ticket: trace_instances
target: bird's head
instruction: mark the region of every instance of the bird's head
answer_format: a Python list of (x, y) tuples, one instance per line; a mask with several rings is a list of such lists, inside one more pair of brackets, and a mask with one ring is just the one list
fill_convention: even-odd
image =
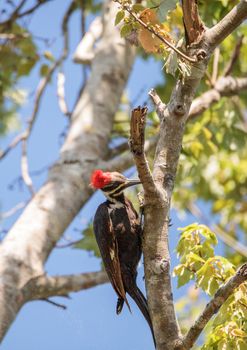
[(104, 172), (101, 170), (96, 170), (92, 173), (91, 178), (91, 186), (96, 189), (101, 189), (108, 199), (109, 198), (114, 198), (122, 194), (123, 191), (128, 187), (142, 183), (140, 181), (140, 180), (126, 178), (125, 176), (118, 172)]

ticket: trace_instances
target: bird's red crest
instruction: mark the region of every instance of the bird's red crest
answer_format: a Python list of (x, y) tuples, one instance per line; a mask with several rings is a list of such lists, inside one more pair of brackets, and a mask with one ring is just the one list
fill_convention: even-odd
[(100, 189), (107, 185), (111, 180), (111, 174), (108, 172), (104, 172), (101, 170), (96, 170), (92, 173), (91, 178), (91, 183), (92, 187), (99, 189)]

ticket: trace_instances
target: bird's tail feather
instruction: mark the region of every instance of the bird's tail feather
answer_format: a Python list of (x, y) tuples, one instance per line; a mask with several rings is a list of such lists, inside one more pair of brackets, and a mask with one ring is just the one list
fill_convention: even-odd
[(138, 288), (137, 285), (133, 286), (127, 290), (128, 293), (133, 299), (139, 308), (147, 322), (148, 323), (152, 334), (155, 347), (156, 347), (156, 345), (153, 328), (152, 323), (148, 309), (148, 306), (147, 301), (145, 297), (139, 288)]

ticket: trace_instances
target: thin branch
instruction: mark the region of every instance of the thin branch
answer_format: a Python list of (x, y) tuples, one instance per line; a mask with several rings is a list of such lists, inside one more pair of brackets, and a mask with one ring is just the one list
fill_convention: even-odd
[(0, 22), (0, 26), (6, 27), (7, 26), (18, 19), (33, 13), (36, 9), (50, 1), (53, 1), (51, 0), (47, 0), (37, 1), (36, 4), (21, 13), (20, 12), (21, 9), (24, 5), (26, 1), (27, 0), (22, 0), (21, 2), (13, 12), (8, 19), (2, 22)]
[(140, 106), (132, 110), (130, 128), (130, 139), (129, 143), (130, 145), (130, 149), (134, 157), (139, 176), (143, 186), (146, 195), (152, 193), (156, 192), (156, 186), (155, 186), (151, 171), (149, 167), (148, 162), (146, 158), (144, 150), (145, 138), (145, 128), (147, 111), (148, 111), (147, 107), (140, 108)]
[(237, 60), (240, 54), (240, 52), (243, 42), (244, 35), (241, 35), (238, 40), (236, 45), (229, 62), (228, 63), (224, 70), (223, 76), (227, 76), (230, 75)]
[(211, 49), (213, 49), (217, 46), (229, 35), (247, 18), (247, 1), (245, 0), (241, 0), (224, 18), (213, 27), (209, 29), (205, 32), (206, 40), (211, 47)]
[(184, 350), (191, 349), (203, 330), (210, 319), (218, 312), (220, 308), (232, 293), (233, 294), (235, 290), (238, 287), (247, 280), (247, 262), (237, 270), (236, 274), (232, 277), (221, 287), (219, 289), (209, 303), (208, 303), (203, 311), (185, 336), (183, 340)]
[(2, 220), (12, 216), (13, 215), (18, 211), (22, 209), (26, 206), (27, 203), (25, 202), (21, 202), (19, 203), (12, 208), (5, 212), (1, 213), (0, 214), (0, 219)]
[(28, 33), (20, 33), (16, 34), (12, 33), (0, 33), (0, 40), (14, 40), (18, 39), (29, 38), (30, 36), (30, 34)]
[(87, 289), (102, 284), (107, 283), (108, 279), (107, 275), (105, 271), (97, 271), (99, 272), (85, 273), (75, 275), (55, 276), (50, 277), (45, 275), (39, 276), (30, 280), (22, 289), (22, 295), (26, 301), (41, 299), (46, 299), (55, 296), (64, 296), (70, 294), (68, 293), (76, 292)]
[(154, 104), (156, 108), (156, 112), (160, 120), (162, 120), (164, 115), (164, 110), (166, 107), (166, 106), (161, 100), (159, 96), (155, 90), (153, 89), (152, 88), (149, 92), (149, 96), (151, 97)]
[(65, 310), (67, 309), (67, 306), (64, 305), (53, 301), (49, 299), (45, 299), (43, 298), (41, 299), (40, 300), (40, 301), (44, 301), (54, 306), (62, 309)]
[(186, 39), (187, 45), (198, 42), (203, 34), (205, 30), (204, 26), (201, 20), (198, 9), (197, 1), (195, 0), (182, 0), (183, 19), (186, 35)]
[[(99, 168), (106, 169), (109, 171), (117, 171), (122, 172), (134, 165), (133, 159), (133, 155), (129, 152), (127, 152), (124, 154), (119, 156), (107, 161), (108, 162), (101, 162), (99, 166)], [(145, 142), (144, 148), (144, 152), (147, 153), (155, 149), (157, 142), (157, 136), (154, 137), (146, 141)]]
[(109, 158), (112, 158), (118, 156), (129, 149), (129, 145), (128, 142), (124, 142), (110, 149), (109, 150)]
[(192, 119), (198, 116), (211, 107), (213, 104), (218, 102), (222, 97), (227, 96), (231, 96), (238, 95), (242, 91), (247, 90), (247, 78), (234, 78), (230, 76), (225, 77), (220, 77), (216, 82), (214, 88), (207, 91), (193, 101), (190, 109), (189, 118)]
[(211, 80), (211, 84), (214, 86), (217, 79), (218, 73), (218, 69), (220, 54), (220, 48), (218, 47), (217, 46), (214, 52), (213, 63), (213, 70)]
[(200, 209), (197, 205), (193, 203), (189, 203), (187, 206), (188, 210), (192, 213), (192, 215), (199, 219), (203, 222), (214, 232), (215, 232), (218, 237), (226, 244), (240, 254), (245, 257), (247, 257), (247, 249), (242, 243), (238, 241), (233, 237), (228, 234), (216, 224), (211, 224), (211, 220), (207, 218), (207, 217)]
[(22, 177), (24, 182), (28, 188), (30, 192), (31, 196), (34, 196), (35, 192), (33, 185), (33, 183), (29, 173), (28, 159), (27, 156), (27, 139), (23, 139), (22, 143), (22, 147), (21, 164), (21, 171)]
[(65, 97), (65, 76), (63, 72), (62, 71), (58, 73), (57, 78), (57, 89), (58, 103), (61, 111), (65, 116), (69, 117), (71, 116), (71, 112), (69, 112), (66, 102)]
[(79, 239), (70, 241), (66, 243), (62, 244), (56, 244), (56, 248), (67, 248), (72, 246), (78, 243), (83, 239), (81, 238)]
[(197, 59), (195, 58), (190, 57), (185, 54), (172, 44), (155, 30), (153, 27), (151, 27), (144, 22), (134, 13), (132, 11), (129, 7), (129, 6), (124, 5), (118, 0), (114, 0), (117, 2), (121, 5), (123, 9), (124, 9), (140, 24), (146, 29), (156, 36), (158, 38), (167, 46), (174, 51), (181, 57), (188, 61), (189, 62), (193, 63), (197, 62)]
[(102, 18), (100, 17), (96, 17), (91, 23), (86, 33), (85, 34), (77, 47), (73, 57), (73, 60), (77, 63), (87, 64), (91, 64), (92, 61), (95, 55), (94, 49), (94, 45), (97, 40), (101, 37), (103, 30), (103, 25)]

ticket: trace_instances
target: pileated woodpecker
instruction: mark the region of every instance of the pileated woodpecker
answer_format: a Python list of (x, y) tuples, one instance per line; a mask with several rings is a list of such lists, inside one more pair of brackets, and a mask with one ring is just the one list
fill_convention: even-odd
[(142, 229), (138, 215), (129, 199), (125, 197), (123, 192), (126, 188), (140, 183), (140, 180), (131, 180), (117, 172), (104, 172), (101, 170), (96, 170), (92, 173), (91, 180), (91, 186), (97, 189), (101, 189), (106, 197), (108, 199), (99, 206), (96, 212), (93, 223), (95, 236), (100, 250), (104, 265), (110, 281), (118, 297), (116, 309), (117, 315), (121, 312), (125, 301), (130, 311), (130, 307), (126, 296), (126, 292), (133, 298), (149, 325), (155, 342), (152, 324), (149, 313), (146, 299), (136, 284), (137, 271), (137, 267), (141, 257), (142, 251), (141, 239)]

